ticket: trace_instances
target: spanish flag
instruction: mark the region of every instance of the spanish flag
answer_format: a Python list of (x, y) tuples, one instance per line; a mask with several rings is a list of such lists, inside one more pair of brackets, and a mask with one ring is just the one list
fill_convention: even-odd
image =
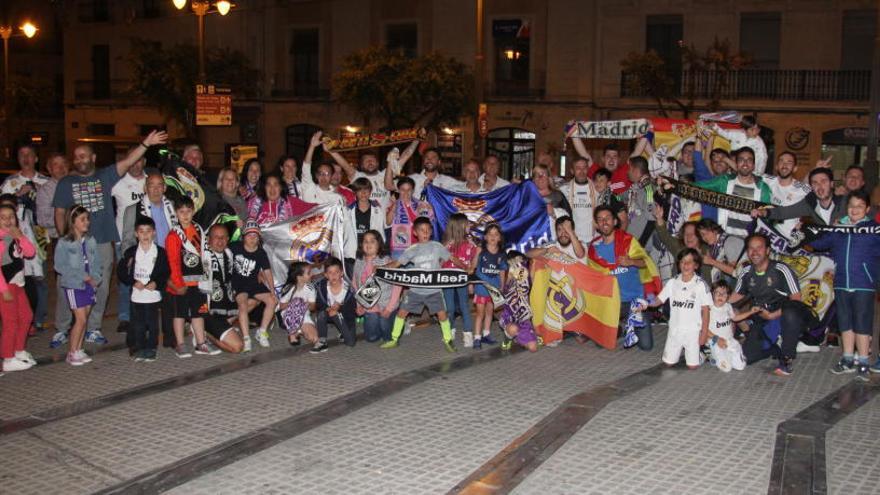
[(616, 346), (620, 301), (619, 289), (616, 278), (566, 256), (550, 255), (532, 260), (533, 279), (530, 300), (534, 328), (546, 344), (562, 339), (563, 332), (575, 332), (585, 335), (603, 347), (613, 350)]
[[(662, 283), (657, 266), (645, 250), (633, 236), (617, 228), (614, 232), (614, 249), (615, 257), (618, 261), (624, 255), (632, 259), (645, 261), (645, 267), (639, 269), (639, 277), (644, 289), (644, 296), (651, 294), (658, 295), (662, 289)], [(595, 242), (602, 242), (599, 236), (590, 243), (588, 250), (588, 257), (590, 266), (605, 273), (610, 273), (618, 267), (617, 262), (611, 264), (597, 254), (595, 247)]]

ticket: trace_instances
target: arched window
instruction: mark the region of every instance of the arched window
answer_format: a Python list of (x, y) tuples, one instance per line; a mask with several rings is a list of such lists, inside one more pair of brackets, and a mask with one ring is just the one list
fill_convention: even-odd
[[(301, 163), (305, 154), (308, 149), (309, 143), (313, 134), (322, 128), (311, 124), (295, 124), (287, 127), (285, 132), (286, 146), (286, 154), (295, 158)], [(318, 147), (315, 151), (313, 158), (313, 163), (320, 163), (322, 156), (322, 148)]]
[(501, 162), (501, 168), (500, 175), (507, 179), (514, 177), (527, 175), (534, 162), (535, 154), (535, 133), (519, 128), (497, 128), (490, 131), (487, 140), (487, 153), (497, 156)]

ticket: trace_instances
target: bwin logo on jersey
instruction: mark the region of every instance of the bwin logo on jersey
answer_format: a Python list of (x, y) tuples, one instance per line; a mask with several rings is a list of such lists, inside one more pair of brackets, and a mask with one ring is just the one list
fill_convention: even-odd
[(672, 307), (675, 308), (693, 309), (694, 307), (694, 302), (693, 300), (690, 300), (686, 301), (672, 301)]

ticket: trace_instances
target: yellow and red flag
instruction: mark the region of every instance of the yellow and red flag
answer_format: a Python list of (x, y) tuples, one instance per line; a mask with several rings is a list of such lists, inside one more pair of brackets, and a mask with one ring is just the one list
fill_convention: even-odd
[(619, 290), (616, 278), (564, 255), (548, 255), (532, 260), (533, 281), (530, 296), (534, 328), (546, 344), (560, 340), (565, 332), (575, 332), (585, 335), (603, 347), (613, 350), (616, 346), (618, 327), (620, 300)]

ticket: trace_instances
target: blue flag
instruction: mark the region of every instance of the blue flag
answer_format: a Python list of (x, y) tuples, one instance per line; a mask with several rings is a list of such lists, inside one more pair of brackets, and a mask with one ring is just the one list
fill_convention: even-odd
[(551, 225), (545, 202), (531, 181), (526, 181), (519, 184), (513, 184), (485, 193), (474, 194), (454, 192), (429, 185), (425, 189), (427, 200), (434, 208), (434, 235), (437, 240), (441, 237), (450, 216), (459, 212), (465, 214), (471, 222), (471, 232), (475, 239), (481, 239), (485, 226), (493, 222), (499, 225), (503, 233), (507, 249), (513, 249), (523, 252), (551, 241)]

